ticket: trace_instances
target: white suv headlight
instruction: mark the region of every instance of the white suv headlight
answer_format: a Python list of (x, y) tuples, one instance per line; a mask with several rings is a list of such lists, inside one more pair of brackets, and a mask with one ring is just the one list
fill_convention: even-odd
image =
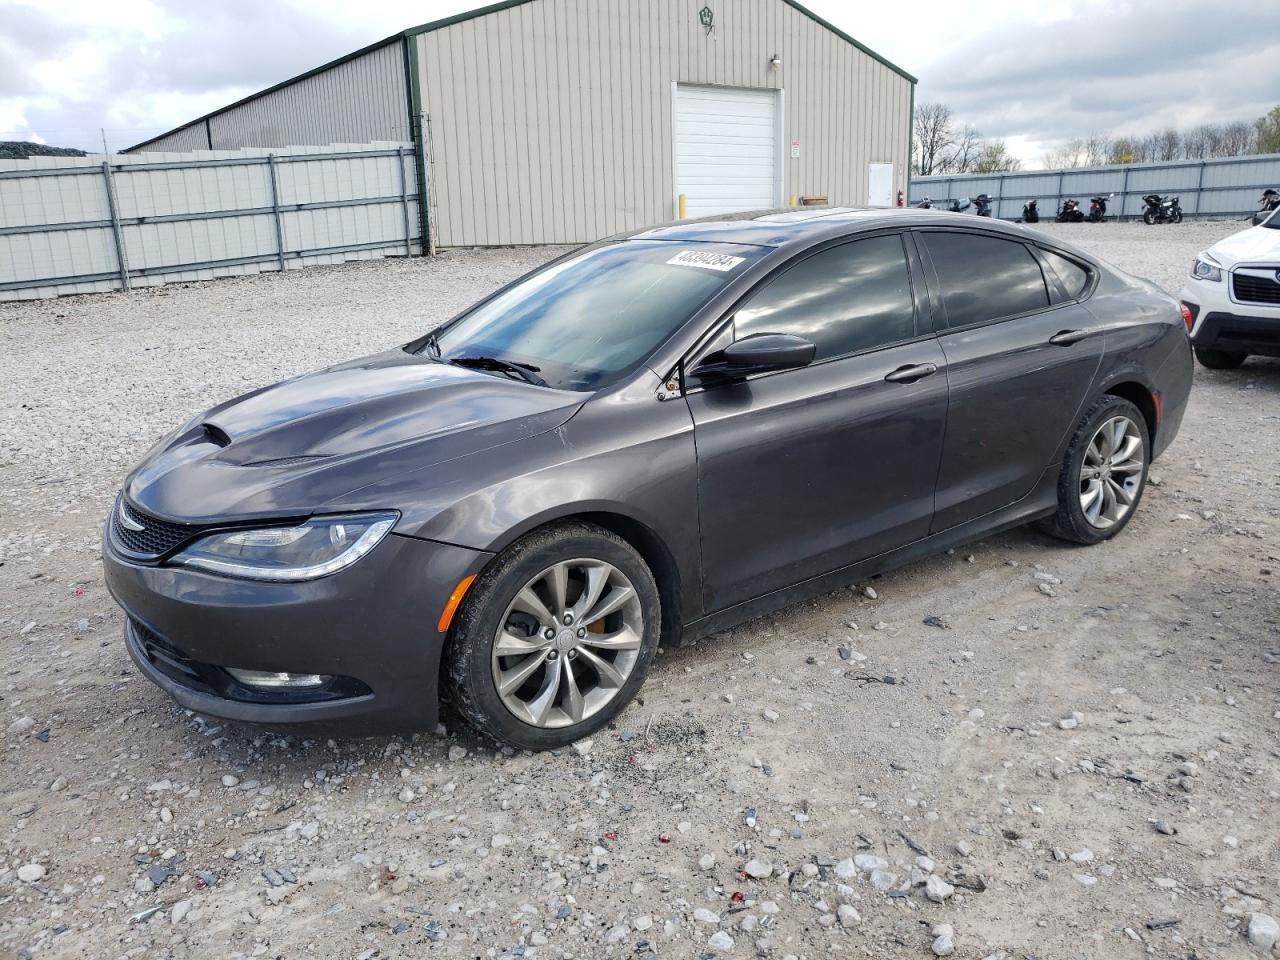
[(295, 582), (320, 578), (350, 566), (371, 551), (395, 524), (399, 514), (389, 512), (318, 517), (296, 526), (280, 526), (215, 533), (200, 538), (175, 556), (172, 562), (227, 576), (258, 580)]
[(1202, 253), (1195, 259), (1191, 273), (1194, 278), (1211, 281), (1222, 281), (1222, 268), (1206, 254)]

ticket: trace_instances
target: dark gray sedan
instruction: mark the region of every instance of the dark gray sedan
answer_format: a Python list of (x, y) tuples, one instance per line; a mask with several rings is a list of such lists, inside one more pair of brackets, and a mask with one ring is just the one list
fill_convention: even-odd
[(566, 744), (610, 722), (639, 690), (658, 645), (698, 637), (826, 590), (1032, 520), (1063, 539), (1091, 545), (1117, 535), (1138, 508), (1150, 463), (1176, 436), (1192, 382), (1185, 314), (1167, 294), (1042, 234), (988, 220), (927, 212), (827, 209), (661, 227), (597, 243), (548, 263), (408, 346), (256, 391), (200, 414), (157, 445), (128, 478), (106, 526), (104, 556), (108, 586), (127, 614), (126, 645), (142, 672), (185, 706), (204, 714), (259, 723), (327, 723), (360, 733), (432, 727), (443, 699), (479, 730), (505, 743), (536, 749)]

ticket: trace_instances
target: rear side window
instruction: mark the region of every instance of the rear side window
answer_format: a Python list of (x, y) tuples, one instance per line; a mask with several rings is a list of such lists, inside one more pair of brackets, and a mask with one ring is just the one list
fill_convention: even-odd
[(906, 258), (899, 234), (849, 242), (804, 259), (755, 294), (734, 314), (735, 336), (739, 339), (753, 334), (782, 333), (803, 337), (817, 344), (816, 359), (836, 357), (915, 337), (914, 307)]
[(1090, 274), (1084, 267), (1054, 252), (1042, 248), (1042, 252), (1046, 260), (1062, 284), (1068, 298), (1074, 300), (1081, 297), (1089, 285)]
[(1045, 309), (1049, 306), (1047, 287), (1039, 263), (1028, 249), (1019, 242), (967, 233), (922, 233), (939, 282), (950, 327), (961, 327)]

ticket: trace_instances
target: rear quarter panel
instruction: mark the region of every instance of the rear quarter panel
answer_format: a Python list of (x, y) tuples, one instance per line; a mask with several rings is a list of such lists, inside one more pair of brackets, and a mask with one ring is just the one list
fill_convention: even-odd
[(1177, 300), (1148, 281), (1106, 269), (1092, 297), (1085, 304), (1103, 328), (1106, 346), (1095, 389), (1096, 394), (1105, 393), (1120, 384), (1134, 382), (1159, 395), (1161, 415), (1152, 446), (1152, 457), (1160, 455), (1171, 443), (1179, 428), (1190, 393), (1193, 367), (1190, 344)]

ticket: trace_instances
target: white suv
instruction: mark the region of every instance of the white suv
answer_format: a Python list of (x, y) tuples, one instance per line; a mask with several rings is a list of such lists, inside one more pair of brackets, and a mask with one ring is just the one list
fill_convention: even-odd
[(1237, 233), (1219, 242), (1196, 258), (1189, 280), (1179, 296), (1193, 318), (1191, 336), (1197, 358), (1202, 365), (1214, 369), (1232, 369), (1240, 366), (1249, 355), (1280, 356), (1280, 209), (1261, 224)]

